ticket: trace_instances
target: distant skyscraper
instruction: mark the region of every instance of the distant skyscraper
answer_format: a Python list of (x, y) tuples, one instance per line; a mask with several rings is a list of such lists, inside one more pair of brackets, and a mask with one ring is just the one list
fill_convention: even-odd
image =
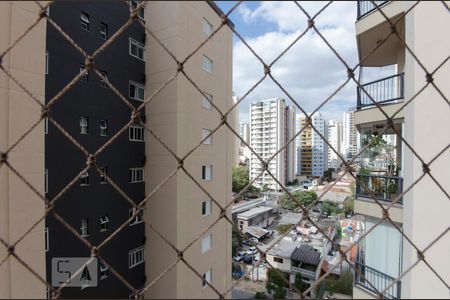
[[(247, 144), (250, 142), (249, 127), (249, 123), (247, 122), (240, 122), (239, 127), (239, 133), (241, 137)], [(240, 146), (243, 147), (246, 145), (241, 141), (240, 142)]]
[(354, 115), (354, 111), (352, 108), (347, 111), (343, 113), (343, 143), (342, 152), (343, 156), (349, 159), (353, 158), (358, 153), (359, 149), (359, 134), (357, 130), (355, 124)]
[(328, 147), (328, 168), (338, 169), (341, 165), (342, 161), (337, 154), (337, 153), (341, 154), (342, 132), (342, 123), (331, 119), (328, 123), (328, 141), (334, 150), (330, 147)]
[[(250, 145), (255, 152), (264, 160), (268, 159), (276, 153), (280, 149), (293, 137), (295, 129), (295, 108), (287, 106), (283, 98), (273, 98), (255, 102), (250, 105)], [(284, 185), (289, 181), (294, 180), (295, 153), (295, 142), (292, 142), (275, 156), (269, 163), (269, 170), (280, 183)], [(280, 185), (267, 173), (265, 173), (255, 181), (255, 186), (261, 188), (265, 185), (272, 190), (280, 190)], [(262, 170), (262, 164), (253, 152), (250, 158), (249, 168), (250, 178), (252, 180), (258, 176)]]
[[(318, 177), (323, 176), (323, 172), (328, 168), (328, 147), (324, 140), (328, 138), (328, 124), (320, 113), (317, 113), (312, 116), (312, 124), (317, 131), (313, 130), (311, 126), (307, 126), (300, 135), (297, 156), (298, 156), (297, 161), (298, 169), (297, 171), (300, 175)], [(306, 126), (306, 120), (305, 116), (301, 116), (298, 118), (299, 130)], [(319, 131), (323, 138), (322, 137), (318, 133)]]

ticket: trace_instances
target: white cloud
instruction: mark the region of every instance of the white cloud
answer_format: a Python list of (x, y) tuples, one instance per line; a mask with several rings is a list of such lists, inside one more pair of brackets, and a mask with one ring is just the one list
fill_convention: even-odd
[[(297, 102), (308, 112), (312, 111), (345, 81), (347, 77), (346, 68), (312, 28), (290, 50), (275, 63), (271, 70), (272, 74)], [(253, 12), (244, 4), (240, 5), (239, 14), (244, 22), (265, 25), (272, 22), (278, 29), (253, 38), (246, 38), (247, 42), (268, 65), (301, 34), (307, 27), (307, 19), (303, 12), (293, 3), (281, 1), (279, 2), (262, 2)], [(315, 19), (315, 25), (321, 33), (352, 68), (357, 62), (356, 40), (354, 29), (354, 25), (356, 14), (356, 7), (354, 2), (334, 2)], [(242, 97), (264, 74), (262, 65), (245, 46), (242, 42), (238, 41), (234, 46), (234, 91), (238, 97)], [(351, 82), (326, 105), (320, 110), (326, 118), (342, 118), (342, 111), (356, 104), (356, 98), (355, 85)], [(288, 97), (268, 78), (240, 103), (241, 120), (248, 115), (249, 104), (253, 101), (273, 97)], [(303, 8), (312, 16), (327, 3), (321, 2), (300, 2)]]

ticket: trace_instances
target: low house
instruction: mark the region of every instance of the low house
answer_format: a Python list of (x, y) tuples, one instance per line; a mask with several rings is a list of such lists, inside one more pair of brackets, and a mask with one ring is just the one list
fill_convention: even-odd
[(322, 254), (320, 251), (308, 244), (302, 244), (295, 248), (290, 257), (291, 261), (291, 276), (295, 278), (295, 274), (299, 273), (304, 281), (310, 284), (314, 283), (320, 275), (321, 268), (319, 267), (322, 261)]
[(244, 212), (237, 215), (237, 222), (240, 229), (244, 231), (249, 226), (253, 226), (268, 227), (273, 223), (274, 219), (274, 214), (275, 208), (266, 206), (260, 206), (248, 210)]
[(301, 243), (301, 239), (297, 239), (296, 237), (291, 236), (287, 236), (282, 239), (269, 250), (266, 255), (266, 259), (269, 264), (283, 272), (290, 274), (291, 272), (291, 259), (290, 257), (292, 253)]

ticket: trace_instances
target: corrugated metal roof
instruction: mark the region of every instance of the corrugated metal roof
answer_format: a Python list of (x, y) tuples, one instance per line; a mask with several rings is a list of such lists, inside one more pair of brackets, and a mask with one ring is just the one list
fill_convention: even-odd
[(315, 249), (309, 245), (303, 244), (302, 244), (293, 251), (290, 257), (293, 260), (301, 262), (312, 265), (318, 265), (320, 262), (320, 253)]

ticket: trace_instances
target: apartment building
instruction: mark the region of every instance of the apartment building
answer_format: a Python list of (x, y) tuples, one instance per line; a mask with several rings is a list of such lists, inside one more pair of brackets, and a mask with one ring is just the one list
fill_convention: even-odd
[[(250, 134), (249, 129), (250, 131), (249, 123), (247, 122), (240, 122), (239, 127), (239, 133), (242, 139), (248, 144), (250, 141)], [(240, 147), (245, 146), (242, 142), (243, 141), (240, 141), (241, 145), (242, 146)]]
[[(179, 249), (183, 248), (219, 217), (220, 211), (184, 172), (180, 171), (148, 199), (147, 206), (111, 240), (101, 248), (101, 256), (134, 287), (141, 288), (157, 277), (176, 258), (176, 252), (143, 224), (145, 218)], [(165, 88), (139, 116), (181, 158), (221, 123), (211, 105), (211, 101), (224, 112), (233, 104), (231, 89), (231, 30), (224, 28), (185, 64), (184, 70), (209, 95), (206, 99), (181, 75)], [(44, 214), (44, 202), (9, 169), (0, 165), (0, 237), (12, 245), (37, 223), (15, 248), (16, 253), (43, 278), (51, 282), (51, 258), (56, 257), (90, 257), (90, 250), (58, 221), (51, 214), (39, 222)], [(84, 58), (54, 27), (43, 20), (1, 60), (2, 65), (42, 103), (47, 103), (86, 67)], [(94, 71), (88, 71), (51, 108), (50, 115), (81, 145), (90, 153), (94, 153), (130, 121), (131, 110)], [(177, 70), (177, 66), (147, 34), (142, 26), (135, 21), (95, 61), (95, 65), (131, 104), (137, 107)], [(163, 147), (139, 125), (133, 124), (96, 158), (96, 163), (130, 198), (139, 203), (177, 167), (177, 163)], [(53, 199), (85, 167), (86, 156), (50, 122), (41, 122), (8, 155), (8, 162), (48, 199)], [(220, 291), (228, 290), (231, 279), (231, 234), (231, 227), (222, 220), (184, 253), (184, 258), (203, 275), (201, 279), (181, 262), (146, 292), (146, 297), (181, 298), (209, 298), (217, 296), (207, 284), (212, 283)], [(89, 168), (57, 201), (54, 210), (94, 246), (99, 244), (133, 215), (132, 205), (110, 185), (106, 177)], [(222, 12), (212, 3), (188, 2), (150, 2), (138, 16), (164, 43), (181, 60), (220, 25)], [(50, 16), (72, 40), (88, 53), (92, 53), (114, 34), (129, 18), (129, 5), (125, 2), (54, 2), (49, 9)], [(184, 161), (184, 167), (224, 207), (231, 199), (231, 166), (235, 160), (236, 139), (224, 127), (203, 142), (199, 149)], [(6, 75), (0, 72), (1, 101), (0, 152), (10, 147), (40, 118), (40, 107)], [(46, 298), (46, 288), (38, 279), (11, 257), (0, 266), (0, 298)], [(6, 49), (36, 20), (40, 9), (34, 2), (0, 2), (0, 24), (8, 33), (0, 37), (0, 49)], [(131, 291), (101, 262), (98, 266), (98, 283), (97, 287), (64, 288), (62, 298), (129, 298)], [(236, 113), (228, 115), (229, 124), (235, 124)], [(5, 258), (7, 251), (1, 246), (0, 256)]]
[[(414, 3), (399, 1), (376, 1), (385, 15), (393, 22), (398, 22), (396, 26), (399, 36), (410, 48), (405, 50), (404, 44), (395, 35), (378, 45), (391, 31), (391, 25), (370, 1), (359, 1), (356, 34), (359, 58), (366, 58), (361, 65), (363, 69), (393, 65), (395, 72), (389, 76), (368, 82), (363, 76), (360, 81), (366, 93), (359, 87), (357, 91), (357, 109), (354, 114), (354, 121), (361, 138), (361, 147), (372, 140), (376, 141), (363, 155), (356, 187), (355, 213), (365, 215), (365, 229), (369, 230), (382, 221), (366, 238), (360, 241), (356, 266), (378, 291), (386, 290), (383, 296), (387, 298), (448, 298), (448, 283), (450, 279), (450, 262), (447, 258), (450, 245), (449, 237), (443, 237), (425, 252), (427, 262), (441, 278), (440, 280), (425, 263), (420, 262), (398, 282), (392, 282), (417, 262), (418, 254), (416, 249), (402, 236), (397, 227), (422, 251), (443, 232), (448, 229), (448, 213), (450, 206), (446, 194), (442, 192), (450, 189), (448, 178), (450, 166), (450, 152), (446, 152), (430, 166), (431, 173), (441, 185), (442, 191), (430, 177), (426, 176), (389, 209), (389, 215), (395, 226), (385, 220), (381, 221), (382, 215), (381, 208), (372, 200), (371, 194), (386, 207), (399, 195), (407, 190), (423, 173), (423, 165), (410, 148), (401, 141), (402, 136), (426, 164), (448, 145), (448, 135), (443, 128), (449, 128), (448, 105), (436, 89), (425, 89), (403, 109), (399, 109), (425, 86), (427, 77), (416, 57), (420, 59), (422, 65), (429, 70), (433, 70), (448, 57), (450, 47), (448, 10), (441, 3), (431, 2), (416, 6), (407, 13)], [(378, 298), (372, 288), (362, 277), (356, 276), (353, 294), (355, 298)], [(444, 67), (433, 75), (433, 82), (445, 96), (450, 94), (448, 83), (450, 72), (449, 67)], [(387, 115), (394, 118), (393, 126), (384, 131), (388, 125), (383, 115), (368, 96), (379, 104)], [(364, 190), (362, 183), (369, 188)]]
[[(279, 182), (283, 185), (294, 179), (295, 155), (294, 157), (295, 142), (293, 141), (286, 147), (282, 151), (278, 152), (294, 135), (294, 121), (291, 120), (295, 115), (295, 108), (287, 105), (284, 99), (278, 98), (273, 98), (255, 102), (250, 105), (250, 147), (264, 160), (271, 158), (274, 154), (279, 153), (268, 163), (269, 170)], [(259, 188), (266, 187), (271, 190), (281, 190), (280, 185), (266, 172), (255, 181), (254, 185)], [(250, 157), (249, 170), (251, 180), (257, 177), (263, 169), (261, 162), (253, 152)]]
[(342, 140), (342, 122), (334, 120), (328, 120), (328, 141), (334, 150), (330, 147), (328, 147), (328, 168), (338, 169), (341, 165), (342, 161), (338, 154), (341, 154)]
[(356, 128), (355, 123), (355, 115), (354, 108), (349, 108), (348, 111), (343, 113), (343, 140), (342, 153), (345, 159), (349, 160), (356, 156), (359, 151), (360, 141), (360, 137), (359, 133)]
[(324, 140), (320, 135), (321, 135), (326, 139), (328, 139), (328, 123), (318, 111), (311, 118), (311, 123), (317, 131), (313, 130), (311, 126), (306, 123), (307, 121), (304, 115), (298, 117), (299, 130), (305, 128), (300, 135), (299, 140), (299, 155), (297, 159), (297, 173), (303, 176), (315, 177), (319, 177), (323, 176), (323, 172), (328, 169), (328, 146)]

